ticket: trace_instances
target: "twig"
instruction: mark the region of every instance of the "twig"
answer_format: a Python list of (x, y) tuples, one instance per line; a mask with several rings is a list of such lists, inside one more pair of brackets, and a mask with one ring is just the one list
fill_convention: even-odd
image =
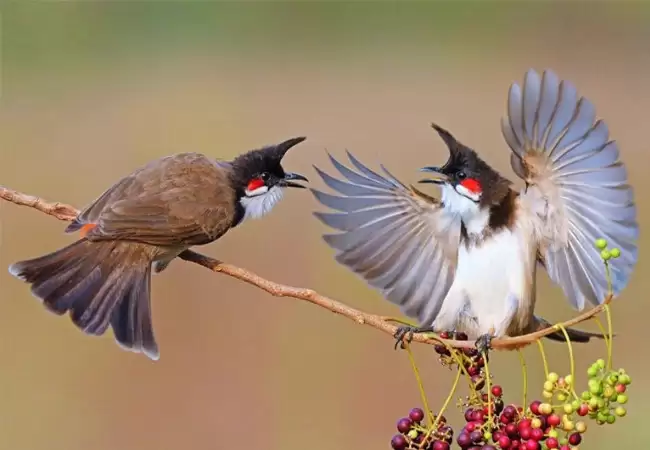
[[(389, 322), (390, 318), (360, 311), (345, 304), (322, 295), (310, 289), (293, 287), (273, 282), (263, 278), (252, 272), (189, 250), (178, 255), (181, 259), (200, 265), (214, 272), (224, 274), (257, 287), (276, 297), (289, 297), (311, 303), (352, 320), (359, 324), (368, 325), (392, 336), (397, 332), (397, 327)], [(0, 185), (0, 198), (17, 205), (29, 207), (64, 221), (71, 221), (76, 217), (79, 211), (73, 206), (58, 202), (53, 203), (45, 201), (41, 198), (29, 195), (4, 187)], [(555, 325), (542, 330), (522, 336), (511, 338), (496, 338), (491, 341), (492, 348), (510, 350), (523, 347), (557, 330)], [(474, 343), (470, 341), (447, 340), (425, 334), (413, 334), (413, 342), (430, 344), (441, 343), (457, 348), (469, 348), (474, 347)], [(603, 304), (581, 314), (576, 317), (560, 324), (566, 328), (587, 320), (601, 312), (612, 298), (608, 297)]]

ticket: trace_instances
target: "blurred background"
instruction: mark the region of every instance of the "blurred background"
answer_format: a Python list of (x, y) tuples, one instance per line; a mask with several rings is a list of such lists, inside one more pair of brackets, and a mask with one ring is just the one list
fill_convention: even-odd
[[(302, 134), (309, 139), (287, 155), (285, 168), (310, 176), (313, 186), (322, 187), (311, 165), (330, 168), (325, 149), (341, 157), (348, 148), (373, 168), (381, 162), (405, 182), (416, 181), (419, 167), (445, 161), (448, 151), (428, 125), (433, 120), (451, 130), (463, 142), (479, 150), (495, 167), (514, 179), (499, 126), (508, 87), (530, 68), (552, 68), (591, 99), (619, 145), (636, 189), (641, 225), (648, 225), (647, 111), (650, 107), (650, 7), (640, 2), (456, 2), (423, 3), (171, 3), (137, 2), (3, 3), (1, 13), (0, 183), (27, 193), (83, 207), (119, 178), (149, 160), (175, 152), (196, 151), (223, 158)], [(397, 420), (421, 402), (406, 353), (394, 351), (391, 337), (300, 301), (273, 298), (255, 288), (178, 261), (153, 281), (153, 316), (162, 358), (157, 362), (118, 349), (110, 332), (99, 339), (82, 335), (67, 318), (48, 314), (24, 285), (0, 269), (0, 449), (33, 450), (136, 450), (256, 448), (284, 450), (387, 449)], [(317, 205), (310, 193), (292, 191), (267, 219), (246, 224), (201, 251), (285, 284), (308, 287), (372, 313), (397, 314), (396, 310), (344, 268), (337, 266), (320, 236), (326, 230), (311, 216)], [(629, 287), (614, 306), (615, 366), (625, 367), (634, 379), (628, 416), (611, 428), (591, 428), (581, 448), (600, 449), (637, 444), (641, 438), (644, 406), (650, 399), (645, 353), (650, 305), (644, 297), (650, 279), (642, 275), (648, 269), (644, 252)], [(0, 267), (54, 250), (74, 239), (63, 234), (65, 224), (35, 211), (0, 203), (2, 233)], [(430, 346), (415, 346), (431, 405), (440, 406), (452, 381), (451, 373), (437, 364)], [(490, 368), (506, 389), (506, 400), (520, 402), (522, 382), (516, 354), (496, 353)], [(573, 313), (543, 274), (538, 311), (552, 320), (568, 319)], [(585, 385), (587, 365), (606, 352), (598, 341), (577, 349), (578, 381)], [(540, 397), (543, 372), (536, 347), (526, 349), (532, 396)], [(568, 374), (568, 354), (563, 344), (546, 344), (553, 370)], [(460, 429), (461, 416), (450, 411), (447, 415)]]

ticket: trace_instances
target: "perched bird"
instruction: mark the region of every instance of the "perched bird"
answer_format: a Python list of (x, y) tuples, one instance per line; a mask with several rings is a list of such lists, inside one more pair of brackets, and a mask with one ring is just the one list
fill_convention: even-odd
[[(511, 165), (516, 175), (525, 181), (525, 188), (515, 191), (512, 183), (487, 164), (478, 154), (438, 125), (432, 125), (449, 149), (449, 159), (443, 166), (420, 169), (436, 176), (419, 182), (439, 184), (442, 196), (439, 200), (399, 181), (383, 167), (381, 176), (364, 165), (348, 152), (354, 172), (330, 156), (332, 163), (346, 180), (337, 179), (316, 168), (326, 185), (342, 195), (337, 196), (311, 189), (320, 203), (339, 212), (316, 212), (316, 216), (325, 224), (342, 232), (323, 236), (336, 253), (336, 260), (362, 277), (409, 316), (417, 319), (421, 327), (401, 327), (396, 335), (399, 341), (415, 332), (462, 331), (477, 341), (477, 346), (486, 350), (493, 337), (517, 336), (548, 327), (549, 323), (535, 314), (537, 266), (545, 268), (551, 280), (560, 286), (572, 307), (578, 310), (602, 303), (609, 293), (605, 267), (593, 243), (601, 237), (621, 250), (621, 256), (611, 264), (611, 281), (613, 294), (617, 296), (627, 284), (637, 260), (638, 223), (632, 188), (628, 184), (626, 168), (619, 160), (618, 144), (610, 140), (606, 123), (597, 119), (591, 101), (578, 95), (576, 88), (550, 71), (539, 74), (533, 70), (527, 71), (523, 85), (512, 84), (509, 91), (506, 116), (502, 121), (502, 133), (511, 151)], [(570, 339), (586, 343), (594, 334), (570, 329)], [(560, 331), (548, 336), (556, 340), (565, 340)]]
[(154, 360), (159, 359), (159, 350), (153, 331), (150, 304), (151, 271), (160, 272), (179, 254), (191, 247), (211, 243), (248, 218), (258, 218), (267, 214), (282, 197), (284, 187), (305, 188), (297, 180), (308, 181), (304, 176), (284, 171), (281, 162), (287, 151), (306, 139), (299, 137), (245, 153), (230, 161), (220, 161), (198, 153), (182, 153), (157, 159), (120, 180), (84, 209), (67, 228), (66, 232), (80, 231), (83, 237), (66, 247), (41, 257), (15, 263), (9, 267), (10, 273), (30, 284), (32, 293), (42, 300), (47, 309), (59, 315), (69, 311), (75, 325), (89, 335), (102, 335), (111, 325), (117, 343), (127, 350), (144, 354)]

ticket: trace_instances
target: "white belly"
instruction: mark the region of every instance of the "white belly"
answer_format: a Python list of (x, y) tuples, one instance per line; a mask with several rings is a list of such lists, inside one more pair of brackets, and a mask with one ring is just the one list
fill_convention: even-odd
[(527, 284), (526, 272), (530, 267), (530, 253), (526, 247), (522, 232), (504, 230), (496, 235), (492, 236), (478, 246), (467, 247), (463, 244), (459, 249), (458, 262), (455, 279), (444, 301), (440, 312), (434, 323), (436, 330), (451, 330), (464, 331), (474, 338), (487, 333), (494, 333), (498, 336), (504, 335), (515, 313), (530, 294)]

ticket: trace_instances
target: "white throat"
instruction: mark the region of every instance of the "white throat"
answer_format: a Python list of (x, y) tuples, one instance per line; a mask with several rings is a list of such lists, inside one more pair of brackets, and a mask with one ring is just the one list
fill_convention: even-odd
[(245, 212), (243, 220), (251, 218), (254, 219), (260, 218), (269, 213), (272, 209), (281, 199), (283, 195), (283, 189), (277, 186), (273, 186), (269, 190), (265, 185), (253, 191), (246, 191), (244, 196), (240, 199), (240, 202), (244, 208)]
[[(459, 215), (469, 235), (470, 234), (481, 234), (489, 224), (489, 209), (485, 208), (481, 209), (478, 203), (463, 195), (456, 190), (452, 185), (446, 184), (441, 185), (441, 199), (444, 204), (444, 208), (451, 213)], [(468, 190), (466, 193), (471, 194)], [(464, 189), (461, 185), (460, 189)]]

